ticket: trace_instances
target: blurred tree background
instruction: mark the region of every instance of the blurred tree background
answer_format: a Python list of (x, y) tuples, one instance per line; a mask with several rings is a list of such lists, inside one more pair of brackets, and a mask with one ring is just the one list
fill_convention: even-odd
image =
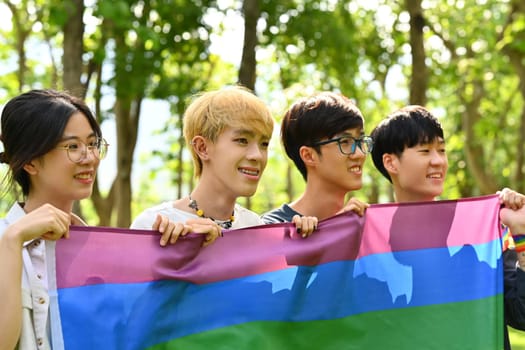
[[(296, 99), (319, 90), (337, 91), (355, 100), (365, 117), (367, 133), (390, 112), (406, 104), (423, 104), (439, 117), (445, 129), (450, 166), (443, 198), (467, 197), (493, 193), (506, 186), (524, 193), (525, 85), (525, 2), (521, 0), (407, 0), (403, 1), (369, 0), (340, 1), (334, 0), (111, 0), (0, 0), (0, 106), (17, 94), (32, 88), (64, 89), (85, 98), (103, 125), (115, 125), (115, 135), (106, 135), (115, 153), (114, 159), (106, 159), (116, 171), (113, 178), (100, 174), (91, 200), (82, 202), (78, 208), (90, 224), (126, 227), (144, 207), (187, 195), (193, 186), (191, 159), (181, 136), (181, 117), (189, 97), (200, 91), (240, 83), (253, 89), (271, 108), (277, 122), (268, 166), (255, 196), (241, 203), (260, 213), (293, 199), (303, 190), (303, 180), (282, 151), (278, 135), (279, 122), (285, 109)], [(392, 200), (389, 184), (367, 160), (363, 188), (351, 194), (372, 204)], [(157, 133), (149, 136), (150, 152), (136, 156), (139, 128), (143, 124), (157, 125)], [(148, 101), (161, 101), (169, 106), (170, 118), (160, 118), (157, 110), (148, 110)], [(219, 40), (224, 31), (234, 25), (243, 44)], [(234, 64), (212, 49), (214, 45), (223, 45), (221, 52), (238, 57)], [(4, 196), (0, 202), (0, 212), (11, 205), (14, 197)], [(137, 182), (131, 180), (138, 173)]]

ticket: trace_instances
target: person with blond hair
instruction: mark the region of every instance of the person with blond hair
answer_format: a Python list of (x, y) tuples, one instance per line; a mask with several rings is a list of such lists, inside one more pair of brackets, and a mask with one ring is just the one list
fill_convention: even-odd
[(274, 126), (274, 121), (266, 104), (249, 90), (240, 86), (230, 86), (218, 90), (205, 92), (197, 95), (187, 108), (183, 118), (183, 135), (193, 158), (194, 172), (197, 183), (187, 196), (159, 204), (140, 213), (132, 223), (131, 228), (142, 229), (150, 229), (152, 225), (158, 227), (162, 234), (161, 245), (176, 243), (178, 236), (193, 232), (206, 234), (205, 245), (209, 244), (222, 234), (222, 229), (236, 229), (264, 224), (258, 214), (236, 203), (239, 197), (249, 197), (255, 194), (262, 175), (267, 165), (268, 149)]

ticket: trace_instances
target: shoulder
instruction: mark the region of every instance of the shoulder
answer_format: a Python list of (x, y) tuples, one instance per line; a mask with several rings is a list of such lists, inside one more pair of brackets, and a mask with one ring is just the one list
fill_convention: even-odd
[(7, 227), (22, 217), (26, 215), (22, 207), (19, 203), (14, 203), (4, 218), (0, 219), (0, 237), (3, 235)]
[(171, 220), (175, 222), (184, 222), (188, 219), (196, 216), (181, 210), (174, 207), (172, 201), (168, 202), (164, 202), (158, 205), (146, 209), (137, 216), (131, 224), (130, 228), (137, 229), (151, 229), (154, 222), (158, 214), (168, 217)]
[(263, 221), (258, 214), (246, 208), (245, 208), (238, 204), (236, 204), (234, 209), (235, 217), (232, 228), (237, 229), (245, 227), (249, 227), (253, 226), (264, 225)]
[(293, 216), (301, 214), (292, 209), (288, 204), (284, 204), (280, 207), (272, 210), (266, 213), (261, 216), (262, 220), (267, 224), (277, 223), (290, 222), (292, 221)]

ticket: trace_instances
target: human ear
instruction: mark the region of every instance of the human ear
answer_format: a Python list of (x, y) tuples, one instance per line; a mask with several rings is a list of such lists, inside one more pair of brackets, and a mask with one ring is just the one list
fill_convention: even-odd
[(38, 172), (33, 162), (31, 162), (24, 165), (23, 168), (29, 175), (36, 175)]
[(201, 136), (195, 136), (192, 140), (192, 145), (195, 152), (201, 159), (207, 159), (208, 157), (208, 150), (207, 139)]
[(317, 154), (313, 148), (308, 146), (301, 146), (299, 150), (299, 154), (301, 158), (305, 165), (307, 165), (311, 166), (316, 164), (317, 162)]
[(396, 174), (398, 172), (397, 161), (398, 160), (397, 156), (393, 155), (394, 154), (384, 153), (382, 159), (383, 165), (388, 172)]

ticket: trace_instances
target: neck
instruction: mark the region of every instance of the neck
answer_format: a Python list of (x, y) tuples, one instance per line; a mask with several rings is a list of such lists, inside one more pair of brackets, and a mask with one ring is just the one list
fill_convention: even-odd
[(434, 196), (428, 195), (427, 196), (418, 194), (413, 194), (407, 193), (400, 191), (395, 191), (395, 196), (396, 202), (400, 203), (407, 202), (420, 202), (433, 201), (437, 199)]
[(24, 205), (24, 212), (28, 213), (36, 209), (45, 204), (50, 204), (59, 209), (67, 213), (72, 213), (73, 203), (72, 201), (65, 201), (63, 202), (50, 200), (40, 199), (35, 197), (30, 194), (27, 198)]
[[(190, 198), (202, 212), (204, 217), (212, 218), (215, 220), (226, 221), (231, 220), (235, 205), (235, 198), (227, 198), (224, 196), (216, 195), (211, 192), (203, 192), (197, 188), (188, 196), (188, 205), (190, 205)], [(189, 209), (195, 211), (195, 209), (191, 208)]]
[[(342, 191), (335, 191), (332, 189), (314, 189), (307, 186), (307, 187), (303, 194), (295, 201), (290, 204), (292, 208), (303, 215), (310, 216), (314, 216), (318, 218), (318, 220), (323, 220), (335, 215), (344, 207), (346, 192)], [(321, 196), (318, 194), (320, 193), (324, 194)]]

